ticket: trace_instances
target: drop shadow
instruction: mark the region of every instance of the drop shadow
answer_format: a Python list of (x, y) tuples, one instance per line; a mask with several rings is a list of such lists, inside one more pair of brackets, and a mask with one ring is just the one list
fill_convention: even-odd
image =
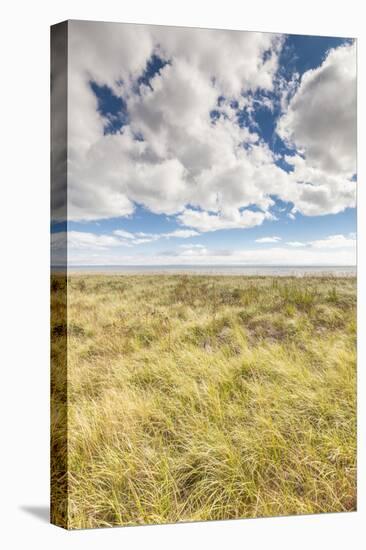
[(50, 507), (48, 506), (40, 506), (26, 505), (24, 505), (19, 507), (22, 511), (34, 516), (35, 517), (43, 522), (48, 523), (50, 523)]

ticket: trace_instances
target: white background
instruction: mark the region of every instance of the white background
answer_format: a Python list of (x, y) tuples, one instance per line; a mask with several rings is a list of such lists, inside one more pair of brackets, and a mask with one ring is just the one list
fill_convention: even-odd
[(362, 371), (365, 360), (364, 328), (365, 298), (364, 284), (365, 192), (361, 184), (366, 164), (361, 152), (365, 150), (364, 127), (359, 125), (359, 264), (359, 500), (358, 513), (142, 527), (67, 532), (48, 524), (46, 519), (49, 489), (49, 335), (48, 331), (49, 315), (48, 282), (49, 246), (49, 25), (69, 18), (180, 25), (358, 37), (359, 79), (359, 122), (365, 120), (365, 73), (363, 1), (272, 0), (255, 2), (226, 0), (193, 1), (133, 0), (121, 2), (105, 0), (22, 1), (2, 2), (1, 12), (0, 121), (1, 150), (0, 193), (1, 276), (0, 293), (1, 328), (0, 336), (1, 372), (0, 491), (1, 521), (0, 540), (3, 548), (89, 548), (175, 548), (237, 548), (304, 549), (312, 548), (357, 549), (361, 547), (361, 532), (365, 539), (366, 480), (365, 425), (365, 377)]

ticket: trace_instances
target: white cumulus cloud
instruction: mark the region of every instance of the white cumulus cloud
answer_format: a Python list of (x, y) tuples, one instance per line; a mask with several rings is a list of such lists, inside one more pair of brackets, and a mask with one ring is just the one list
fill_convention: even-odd
[(300, 154), (286, 157), (286, 161), (295, 168), (290, 178), (295, 182), (291, 195), (297, 211), (307, 215), (318, 215), (341, 212), (348, 207), (354, 207), (356, 198), (356, 185), (353, 179), (356, 172), (356, 46), (353, 42), (330, 50), (324, 61), (318, 68), (307, 71), (304, 75), (284, 114), (280, 119), (277, 126), (278, 133), (290, 146), (295, 147)]
[(183, 213), (178, 216), (179, 222), (186, 226), (193, 227), (198, 230), (204, 232), (214, 231), (222, 229), (245, 228), (253, 227), (262, 224), (265, 219), (271, 219), (272, 217), (269, 213), (247, 210), (240, 212), (236, 209), (230, 209), (216, 213), (210, 213), (206, 211), (199, 211), (190, 209), (186, 209)]
[[(308, 216), (336, 213), (355, 205), (355, 146), (355, 46), (350, 44), (330, 51), (321, 66), (304, 74), (278, 123), (277, 132), (300, 153), (286, 159), (295, 169), (289, 174), (276, 165), (277, 157), (253, 129), (239, 126), (233, 100), (241, 106), (250, 101), (255, 109), (255, 90), (276, 91), (276, 74), (284, 37), (277, 34), (176, 28), (110, 23), (71, 21), (69, 26), (68, 179), (68, 215), (70, 220), (81, 221), (133, 215), (137, 203), (155, 214), (175, 215), (181, 226), (203, 232), (223, 229), (255, 227), (267, 219), (275, 219), (271, 211), (274, 196), (295, 205), (289, 217), (294, 218), (297, 211)], [(104, 135), (108, 119), (99, 113), (97, 99), (90, 86), (90, 82), (109, 87), (126, 105), (128, 120), (122, 131), (111, 135)], [(147, 85), (137, 83), (154, 53), (167, 62)], [(269, 98), (260, 100), (267, 109), (273, 110), (273, 102)], [(216, 121), (211, 120), (210, 112), (216, 109), (219, 115)], [(257, 206), (256, 211), (242, 209)], [(296, 79), (289, 85), (296, 89)], [(124, 234), (125, 242), (133, 240)], [(140, 243), (149, 238), (140, 236)]]
[(255, 242), (260, 243), (274, 243), (280, 241), (281, 241), (281, 237), (275, 236), (272, 236), (268, 237), (264, 237), (256, 239)]

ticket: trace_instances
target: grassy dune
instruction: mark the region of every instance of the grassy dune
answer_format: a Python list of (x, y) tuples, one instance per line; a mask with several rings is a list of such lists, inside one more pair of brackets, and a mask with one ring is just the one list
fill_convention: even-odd
[[(68, 279), (68, 508), (68, 527), (73, 528), (330, 512), (356, 510), (355, 358), (356, 325), (355, 312), (355, 278), (294, 278), (180, 275), (75, 275)], [(57, 340), (65, 331), (56, 316), (52, 324), (57, 356)], [(55, 404), (62, 394), (56, 387), (65, 381), (60, 373), (54, 377), (53, 398)], [(63, 288), (55, 283), (52, 298), (56, 303)], [(53, 426), (56, 441), (60, 424), (55, 420)]]

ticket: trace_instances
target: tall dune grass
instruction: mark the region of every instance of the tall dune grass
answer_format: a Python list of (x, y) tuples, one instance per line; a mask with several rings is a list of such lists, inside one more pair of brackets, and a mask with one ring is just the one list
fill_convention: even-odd
[[(180, 275), (71, 275), (68, 281), (67, 362), (68, 396), (67, 526), (73, 528), (348, 511), (356, 510), (355, 338), (355, 278), (292, 278)], [(52, 399), (58, 399), (57, 382)], [(55, 288), (53, 300), (63, 290)], [(53, 427), (55, 433), (62, 428), (56, 423)]]

